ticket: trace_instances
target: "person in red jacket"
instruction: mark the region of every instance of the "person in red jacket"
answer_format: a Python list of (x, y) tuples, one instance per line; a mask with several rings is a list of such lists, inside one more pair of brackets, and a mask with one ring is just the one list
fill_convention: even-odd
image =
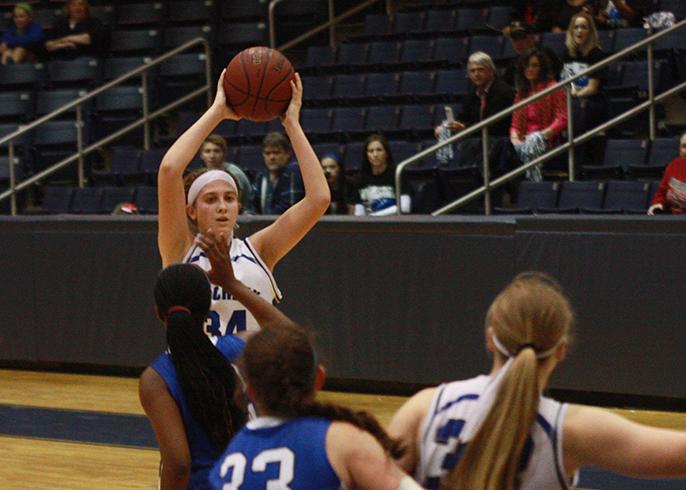
[(662, 212), (676, 214), (686, 214), (686, 130), (680, 135), (679, 146), (679, 156), (670, 162), (666, 168), (660, 184), (648, 210), (647, 214), (652, 215), (658, 212)]

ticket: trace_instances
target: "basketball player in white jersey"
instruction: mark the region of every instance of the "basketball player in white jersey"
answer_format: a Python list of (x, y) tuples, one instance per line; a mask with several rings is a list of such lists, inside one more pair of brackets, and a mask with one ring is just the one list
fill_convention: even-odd
[[(196, 264), (206, 270), (211, 266), (200, 248), (193, 243), (197, 233), (204, 234), (210, 228), (229, 237), (227, 243), (237, 279), (269, 302), (280, 300), (281, 294), (272, 275), (275, 266), (304, 236), (325, 212), (330, 202), (330, 192), (320, 164), (299, 122), (299, 115), (302, 102), (302, 86), (298, 73), (291, 83), (292, 99), (282, 122), (299, 163), (306, 193), (304, 198), (278, 217), (275, 222), (244, 240), (233, 237), (240, 205), (239, 188), (234, 178), (225, 171), (200, 169), (184, 177), (184, 171), (208, 135), (225, 119), (238, 120), (238, 116), (227, 106), (222, 81), (226, 73), (222, 72), (213, 104), (172, 146), (162, 160), (158, 175), (159, 222), (158, 244), (163, 266), (182, 261)], [(208, 335), (220, 336), (246, 330), (258, 330), (259, 326), (250, 313), (224, 289), (212, 284), (212, 305), (206, 328)]]
[(606, 410), (584, 406), (562, 404), (540, 395), (557, 363), (564, 359), (574, 316), (568, 301), (555, 281), (547, 275), (529, 272), (518, 275), (493, 301), (486, 318), (486, 346), (494, 356), (491, 373), (462, 381), (449, 382), (420, 392), (410, 399), (395, 415), (389, 426), (389, 435), (402, 441), (409, 450), (399, 461), (402, 468), (414, 474), (418, 482), (426, 488), (473, 489), (566, 489), (574, 486), (578, 469), (585, 466), (599, 467), (627, 475), (649, 477), (673, 477), (686, 475), (686, 432), (647, 427), (629, 421)]

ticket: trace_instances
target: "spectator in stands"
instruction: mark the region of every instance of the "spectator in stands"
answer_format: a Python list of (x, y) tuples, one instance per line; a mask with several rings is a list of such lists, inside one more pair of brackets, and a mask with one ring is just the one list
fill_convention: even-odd
[[(394, 213), (397, 209), (395, 195), (395, 165), (387, 139), (382, 134), (372, 134), (364, 142), (361, 172), (353, 186), (352, 199), (358, 209), (354, 210), (355, 214), (385, 215)], [(359, 204), (365, 211), (361, 212)]]
[(592, 0), (593, 8), (594, 20), (600, 28), (635, 27), (641, 27), (644, 16), (648, 15), (650, 9), (646, 0)]
[(676, 214), (686, 214), (686, 130), (680, 135), (679, 146), (679, 156), (670, 162), (667, 166), (657, 191), (653, 198), (647, 214), (651, 215), (662, 212)]
[(21, 2), (15, 5), (13, 13), (13, 25), (9, 27), (2, 37), (2, 42), (0, 45), (0, 60), (3, 65), (11, 63), (35, 62), (41, 49), (44, 36), (43, 28), (32, 20), (32, 8), (30, 4)]
[(227, 162), (226, 158), (228, 151), (227, 143), (223, 137), (217, 134), (211, 134), (206, 138), (201, 147), (199, 156), (207, 168), (214, 169), (224, 170), (233, 175), (236, 179), (240, 188), (241, 200), (241, 213), (252, 213), (253, 197), (253, 191), (251, 181), (239, 166), (231, 162)]
[(134, 203), (130, 202), (122, 202), (117, 204), (113, 210), (112, 209), (111, 215), (118, 215), (125, 216), (136, 215), (140, 214), (138, 207)]
[(564, 32), (573, 17), (581, 12), (592, 13), (593, 11), (591, 3), (591, 0), (564, 0), (558, 7), (556, 18), (553, 28), (553, 32)]
[[(592, 17), (584, 11), (573, 16), (567, 31), (565, 44), (567, 49), (562, 58), (563, 66), (562, 79), (570, 78), (600, 62), (606, 57), (600, 47), (596, 27)], [(578, 123), (578, 131), (584, 132), (593, 128), (605, 120), (607, 112), (607, 102), (602, 95), (602, 84), (607, 76), (607, 68), (603, 68), (587, 76), (581, 77), (574, 82), (571, 89), (572, 97), (579, 100), (574, 103), (581, 107), (583, 116)], [(602, 144), (599, 138), (587, 144), (584, 151), (587, 156), (586, 161), (600, 166), (601, 162), (602, 149), (598, 145)]]
[[(510, 23), (508, 31), (508, 36), (515, 52), (517, 54), (517, 58), (513, 59), (507, 66), (502, 78), (509, 86), (515, 86), (515, 73), (517, 68), (518, 57), (522, 56), (525, 52), (537, 46), (536, 39), (530, 27), (522, 21), (517, 20)], [(553, 51), (542, 45), (538, 45), (538, 49), (544, 52), (550, 60), (554, 79), (558, 79), (560, 73), (562, 68), (562, 64), (559, 58)]]
[(349, 212), (347, 201), (348, 201), (346, 178), (342, 166), (340, 157), (337, 153), (329, 152), (324, 155), (321, 159), (321, 163), (329, 188), (331, 195), (331, 202), (327, 210), (327, 214), (348, 214)]
[(256, 212), (262, 214), (280, 214), (304, 197), (305, 193), (303, 181), (297, 165), (289, 163), (292, 155), (289, 140), (282, 134), (275, 131), (266, 135), (263, 140), (263, 152), (264, 164), (269, 172), (257, 176), (254, 183), (253, 192), (253, 207)]
[[(515, 111), (512, 118), (512, 125), (510, 129), (510, 138), (522, 162), (526, 163), (542, 155), (553, 145), (567, 125), (567, 109), (564, 89), (560, 89)], [(516, 75), (515, 74), (517, 94), (515, 103), (530, 97), (555, 84), (551, 63), (545, 52), (535, 47), (525, 52), (518, 60)], [(531, 168), (527, 172), (528, 180), (539, 181), (543, 180), (539, 166)]]
[[(452, 133), (456, 133), (511, 106), (515, 95), (514, 89), (497, 77), (495, 64), (489, 55), (483, 52), (475, 52), (468, 58), (468, 76), (474, 86), (474, 91), (465, 99), (463, 109), (457, 120), (448, 122), (447, 127)], [(507, 137), (511, 122), (510, 117), (506, 117), (490, 126), (489, 135)], [(439, 125), (435, 130), (437, 137), (441, 129)]]
[[(555, 14), (559, 11), (558, 6), (562, 0), (512, 0), (512, 15), (511, 17), (513, 21), (519, 21), (531, 26), (532, 32), (547, 32), (552, 30), (555, 22)], [(505, 35), (509, 34), (509, 27), (505, 27)]]
[(45, 47), (53, 59), (72, 59), (82, 56), (88, 56), (99, 57), (103, 55), (107, 39), (107, 31), (99, 19), (90, 16), (90, 10), (87, 0), (68, 0), (65, 7), (67, 17), (57, 22), (50, 32)]

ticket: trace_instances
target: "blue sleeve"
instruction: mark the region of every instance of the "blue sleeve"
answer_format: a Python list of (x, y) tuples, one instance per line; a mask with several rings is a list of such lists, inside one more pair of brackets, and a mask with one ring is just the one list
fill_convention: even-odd
[(3, 35), (3, 41), (10, 47), (17, 47), (15, 46), (28, 47), (33, 46), (38, 44), (42, 41), (44, 34), (42, 27), (35, 23), (31, 23), (26, 33), (21, 35), (17, 34), (16, 30), (8, 31)]
[(234, 363), (242, 353), (245, 346), (245, 341), (240, 337), (232, 335), (226, 335), (219, 338), (216, 345), (217, 349), (221, 352), (223, 356), (231, 362)]

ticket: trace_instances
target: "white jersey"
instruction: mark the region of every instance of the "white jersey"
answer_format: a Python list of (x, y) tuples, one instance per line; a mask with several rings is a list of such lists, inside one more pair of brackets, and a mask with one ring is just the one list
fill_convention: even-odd
[[(236, 278), (265, 300), (271, 303), (280, 301), (282, 297), (272, 273), (266, 266), (253, 247), (248, 239), (243, 240), (233, 237), (229, 252)], [(211, 308), (205, 328), (207, 334), (213, 336), (221, 336), (247, 330), (256, 331), (261, 328), (250, 312), (227, 291), (224, 291), (222, 287), (211, 284)], [(185, 255), (183, 262), (197, 265), (206, 271), (211, 269), (210, 263), (201, 248), (194, 244)]]
[[(438, 489), (441, 479), (457, 464), (469, 441), (460, 437), (467, 433), (475, 434), (478, 427), (471, 427), (469, 422), (474, 420), (479, 409), (478, 400), (491, 381), (492, 377), (483, 375), (471, 379), (443, 384), (438, 387), (432, 401), (431, 408), (422, 424), (422, 438), (419, 463), (415, 475), (418, 482), (424, 487), (430, 489)], [(541, 397), (537, 414), (520, 463), (519, 490), (538, 490), (567, 489), (576, 482), (569, 482), (565, 475), (562, 454), (562, 424), (567, 406), (549, 398)]]

